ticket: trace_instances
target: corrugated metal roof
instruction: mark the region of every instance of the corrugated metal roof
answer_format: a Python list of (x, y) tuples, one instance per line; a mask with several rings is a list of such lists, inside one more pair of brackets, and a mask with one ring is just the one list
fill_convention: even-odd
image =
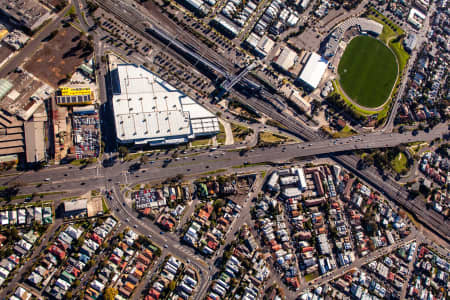
[(1, 99), (6, 96), (13, 87), (13, 84), (9, 81), (5, 79), (0, 79), (0, 99)]

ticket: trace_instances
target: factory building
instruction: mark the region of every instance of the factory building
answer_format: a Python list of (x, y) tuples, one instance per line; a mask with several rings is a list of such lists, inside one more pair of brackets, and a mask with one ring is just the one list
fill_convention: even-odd
[(42, 5), (36, 0), (0, 0), (0, 12), (8, 17), (10, 21), (30, 31), (33, 31), (37, 29), (47, 20), (48, 20), (51, 14), (49, 9)]

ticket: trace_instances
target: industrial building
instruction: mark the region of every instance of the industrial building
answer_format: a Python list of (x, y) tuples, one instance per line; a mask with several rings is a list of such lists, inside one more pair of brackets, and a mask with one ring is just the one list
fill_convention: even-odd
[(206, 16), (210, 11), (207, 5), (205, 5), (204, 1), (200, 0), (182, 0), (184, 1), (179, 1), (183, 4), (188, 8), (201, 16)]
[(40, 121), (29, 121), (24, 123), (25, 138), (26, 150), (26, 161), (31, 163), (32, 162), (38, 162), (42, 161), (46, 159), (45, 155), (46, 151), (45, 142), (44, 140), (45, 136), (45, 129), (44, 122)]
[(50, 88), (46, 85), (35, 79), (29, 74), (23, 71), (11, 73), (6, 79), (0, 79), (0, 160), (5, 161), (16, 161), (23, 155), (27, 163), (35, 163), (46, 159), (45, 134), (45, 123), (47, 120), (47, 115), (43, 99), (46, 97)]
[(251, 33), (247, 39), (246, 41), (246, 45), (252, 50), (253, 50), (256, 55), (260, 57), (266, 57), (272, 50), (275, 45), (275, 43), (273, 40), (266, 36), (260, 37), (256, 34), (255, 33)]
[(9, 156), (15, 160), (19, 159), (17, 155), (24, 152), (24, 143), (23, 122), (14, 116), (8, 116), (5, 112), (0, 111), (0, 157), (5, 156)]
[(419, 29), (422, 27), (422, 23), (423, 23), (426, 17), (427, 16), (415, 8), (411, 8), (411, 9), (408, 16), (408, 22), (417, 29)]
[(276, 65), (284, 71), (290, 74), (290, 70), (298, 60), (298, 57), (296, 52), (287, 47), (284, 47), (280, 52), (273, 62)]
[(211, 21), (214, 26), (229, 38), (235, 38), (240, 32), (242, 28), (233, 23), (227, 19), (219, 15), (212, 19)]
[(7, 16), (12, 22), (30, 31), (34, 31), (46, 21), (50, 18), (50, 10), (42, 5), (36, 0), (0, 0), (0, 12)]
[(405, 50), (409, 52), (410, 53), (414, 50), (417, 44), (417, 36), (414, 34), (412, 33), (408, 35), (406, 39), (404, 39), (404, 46)]
[(313, 52), (312, 52), (309, 57), (298, 78), (299, 82), (301, 82), (307, 89), (312, 90), (316, 89), (318, 86), (326, 70), (328, 65), (328, 61), (323, 58), (319, 55)]
[(113, 95), (112, 99), (117, 139), (119, 143), (128, 143), (158, 145), (163, 145), (185, 143), (199, 136), (210, 136), (216, 134), (220, 131), (219, 124), (217, 117), (190, 98), (145, 68), (131, 64), (119, 64), (112, 72)]

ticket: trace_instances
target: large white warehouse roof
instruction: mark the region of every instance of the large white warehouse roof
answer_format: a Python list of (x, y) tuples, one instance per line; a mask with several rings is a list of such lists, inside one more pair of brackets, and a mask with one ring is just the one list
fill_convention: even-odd
[(130, 64), (118, 64), (113, 89), (113, 106), (117, 138), (120, 142), (129, 143), (171, 144), (185, 142), (200, 135), (216, 134), (219, 130), (218, 119), (213, 114), (145, 68)]
[(314, 89), (318, 86), (320, 82), (322, 77), (326, 70), (328, 65), (328, 61), (323, 58), (319, 55), (313, 52), (311, 54), (298, 79), (308, 86), (309, 88)]

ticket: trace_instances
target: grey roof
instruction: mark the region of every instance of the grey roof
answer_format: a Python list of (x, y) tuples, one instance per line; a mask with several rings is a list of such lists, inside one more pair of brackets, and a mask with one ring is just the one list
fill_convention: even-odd
[(82, 210), (86, 210), (87, 208), (87, 199), (80, 199), (76, 200), (73, 200), (64, 202), (64, 206), (65, 212), (77, 211)]

